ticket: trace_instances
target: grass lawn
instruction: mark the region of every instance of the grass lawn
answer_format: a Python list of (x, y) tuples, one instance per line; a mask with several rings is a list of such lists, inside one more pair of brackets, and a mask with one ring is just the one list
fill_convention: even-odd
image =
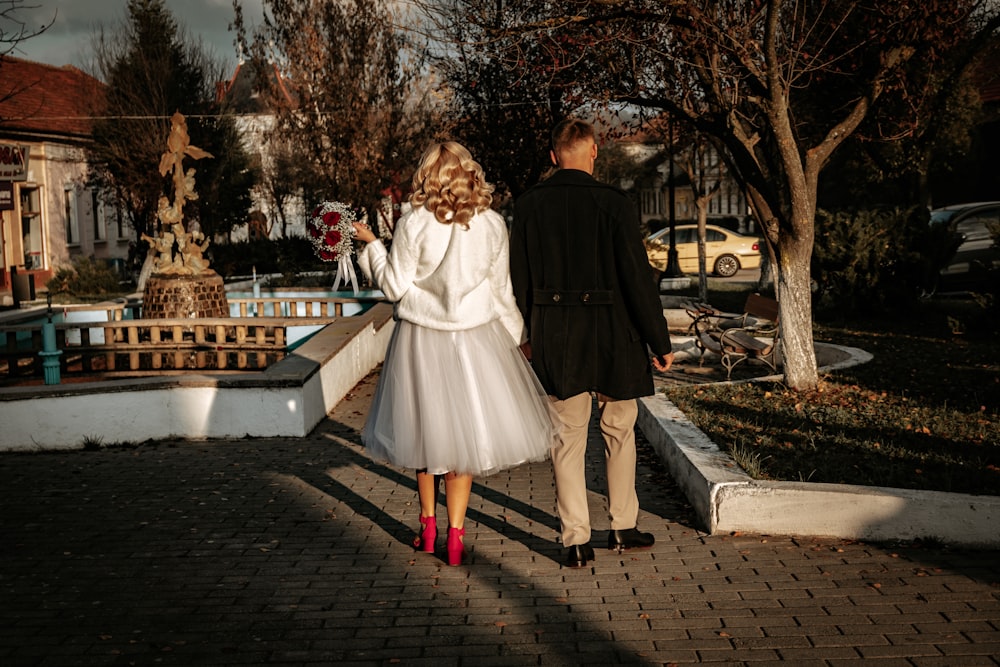
[[(952, 333), (964, 323), (981, 318), (982, 309), (970, 300), (936, 300), (923, 303), (905, 316), (860, 319), (849, 322), (815, 324), (814, 340), (862, 348), (875, 356), (869, 363), (821, 376), (820, 388), (814, 392), (796, 393), (775, 382), (668, 388), (667, 397), (716, 443), (727, 450), (754, 478), (870, 485), (1000, 496), (1000, 351), (994, 326), (977, 328), (976, 333)], [(721, 309), (740, 309), (750, 286), (709, 291), (709, 301)]]

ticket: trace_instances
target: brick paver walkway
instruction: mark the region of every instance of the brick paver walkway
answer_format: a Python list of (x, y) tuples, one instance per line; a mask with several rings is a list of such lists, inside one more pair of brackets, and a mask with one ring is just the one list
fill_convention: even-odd
[[(0, 666), (31, 665), (559, 665), (784, 664), (799, 665), (959, 666), (1000, 665), (1000, 554), (929, 547), (871, 545), (841, 541), (745, 535), (707, 536), (694, 527), (684, 499), (647, 447), (639, 469), (640, 525), (658, 538), (653, 549), (618, 555), (599, 547), (593, 568), (572, 571), (559, 567), (553, 484), (549, 464), (537, 464), (476, 481), (467, 523), (468, 565), (450, 569), (438, 555), (415, 553), (409, 545), (419, 515), (412, 472), (371, 463), (358, 445), (358, 432), (374, 387), (370, 377), (308, 438), (195, 443), (147, 442), (139, 446), (63, 453), (0, 455)], [(602, 450), (593, 437), (590, 468), (595, 545), (602, 547), (609, 527), (603, 499)]]

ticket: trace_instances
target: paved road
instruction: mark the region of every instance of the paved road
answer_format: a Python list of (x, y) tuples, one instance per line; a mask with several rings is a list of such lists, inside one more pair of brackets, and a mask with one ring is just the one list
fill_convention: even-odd
[[(476, 481), (467, 526), (470, 563), (449, 569), (438, 555), (416, 553), (408, 546), (419, 515), (412, 472), (372, 464), (357, 442), (374, 383), (369, 377), (308, 438), (197, 443), (160, 442), (100, 451), (0, 455), (0, 666), (141, 665), (666, 665), (695, 663), (907, 666), (1000, 666), (1000, 553), (898, 545), (882, 546), (831, 540), (740, 535), (706, 536), (692, 524), (690, 509), (648, 447), (643, 449), (639, 472), (640, 525), (658, 537), (653, 549), (618, 555), (600, 548), (592, 568), (570, 571), (559, 566), (552, 475), (543, 463)], [(594, 436), (589, 464), (595, 543), (602, 544), (609, 526), (602, 498), (601, 450)]]

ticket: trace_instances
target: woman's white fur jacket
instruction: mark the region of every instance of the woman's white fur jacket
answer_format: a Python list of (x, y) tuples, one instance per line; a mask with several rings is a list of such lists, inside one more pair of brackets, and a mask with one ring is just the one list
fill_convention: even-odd
[(526, 340), (522, 316), (517, 308), (510, 281), (508, 232), (503, 218), (493, 210), (481, 211), (470, 220), (468, 229), (459, 224), (438, 222), (431, 211), (420, 206), (408, 212), (397, 222), (390, 251), (378, 240), (369, 243), (359, 253), (359, 267), (396, 306), (396, 317), (424, 327), (441, 330), (471, 329), (499, 318), (517, 345)]

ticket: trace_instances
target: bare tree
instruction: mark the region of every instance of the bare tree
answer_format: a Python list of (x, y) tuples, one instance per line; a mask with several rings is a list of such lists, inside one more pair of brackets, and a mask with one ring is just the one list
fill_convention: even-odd
[(9, 55), (16, 51), (19, 43), (41, 34), (51, 26), (55, 19), (55, 14), (48, 22), (37, 27), (29, 26), (19, 13), (25, 10), (38, 9), (40, 5), (31, 5), (25, 4), (24, 0), (0, 0), (0, 66), (2, 66), (2, 56)]
[(267, 143), (268, 155), (263, 159), (261, 185), (270, 208), (278, 218), (282, 237), (287, 239), (292, 207), (298, 202), (301, 194), (300, 184), (303, 180), (299, 161), (293, 144), (284, 136), (272, 136)]
[[(819, 176), (835, 150), (856, 130), (878, 100), (889, 92), (924, 90), (928, 82), (922, 72), (905, 66), (917, 55), (927, 63), (938, 63), (968, 32), (968, 25), (980, 19), (979, 34), (995, 34), (1000, 14), (992, 0), (927, 0), (921, 3), (867, 2), (852, 0), (588, 0), (561, 3), (529, 0), (505, 6), (505, 17), (491, 33), (489, 48), (511, 69), (534, 67), (575, 83), (568, 93), (583, 101), (633, 105), (667, 112), (717, 141), (728, 153), (775, 259), (782, 325), (785, 382), (794, 389), (809, 390), (819, 383), (812, 337), (810, 267)], [(481, 24), (497, 3), (484, 0), (453, 0), (464, 8), (467, 22)]]
[[(1000, 81), (1000, 71), (984, 63), (995, 62), (1000, 44), (980, 22), (988, 17), (984, 15), (964, 26), (954, 28), (968, 32), (967, 37), (946, 53), (942, 62), (914, 57), (906, 65), (928, 83), (922, 89), (890, 89), (835, 158), (831, 175), (821, 185), (820, 206), (837, 209), (837, 195), (858, 207), (858, 194), (870, 193), (872, 205), (917, 205), (928, 208), (935, 204), (934, 194), (941, 191), (942, 181), (952, 180), (951, 174), (969, 160), (976, 128), (987, 119), (979, 91)], [(958, 188), (954, 182), (944, 185), (951, 194), (975, 187), (966, 181)], [(950, 199), (939, 204), (955, 203)]]
[(680, 155), (678, 160), (681, 169), (688, 175), (696, 209), (699, 289), (699, 298), (704, 302), (708, 301), (707, 288), (706, 243), (707, 223), (709, 203), (720, 190), (722, 183), (720, 168), (721, 159), (718, 152), (707, 138), (699, 134)]
[[(565, 114), (565, 82), (549, 67), (541, 65), (546, 53), (528, 42), (523, 46), (533, 50), (530, 68), (523, 59), (520, 66), (509, 67), (494, 49), (494, 33), (515, 19), (504, 2), (423, 2), (419, 1), (426, 31), (434, 37), (428, 44), (430, 61), (444, 84), (454, 124), (453, 131), (470, 149), (500, 190), (514, 198), (536, 183), (552, 165), (549, 155), (550, 142), (549, 133), (556, 120)], [(480, 12), (478, 20), (470, 23), (468, 16), (469, 11)]]
[[(253, 34), (248, 34), (240, 0), (233, 0), (238, 39), (257, 75), (256, 83), (276, 117), (272, 132), (277, 143), (292, 147), (302, 168), (298, 171), (299, 185), (308, 205), (330, 198), (373, 210), (394, 176), (409, 172), (435, 129), (434, 85), (424, 66), (423, 53), (397, 26), (396, 4), (385, 0), (265, 0), (263, 21)], [(276, 65), (282, 76), (271, 75)]]

